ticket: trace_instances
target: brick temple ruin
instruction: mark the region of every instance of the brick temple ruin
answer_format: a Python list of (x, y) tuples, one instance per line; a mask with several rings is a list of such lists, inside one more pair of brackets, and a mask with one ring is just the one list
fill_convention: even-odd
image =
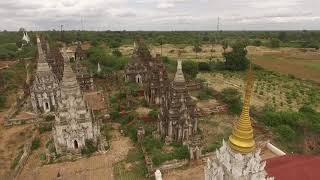
[(144, 95), (146, 100), (149, 104), (153, 104), (160, 105), (162, 100), (166, 99), (167, 93), (169, 90), (169, 82), (168, 75), (166, 71), (165, 66), (160, 56), (152, 57), (148, 48), (145, 43), (143, 39), (138, 39), (134, 44), (133, 54), (128, 64), (125, 68), (125, 80), (128, 82), (134, 82), (138, 84), (144, 91)]

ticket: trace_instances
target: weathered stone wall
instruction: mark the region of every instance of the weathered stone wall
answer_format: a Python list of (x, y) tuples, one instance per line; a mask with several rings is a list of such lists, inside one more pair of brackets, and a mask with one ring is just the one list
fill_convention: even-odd
[(19, 118), (21, 119), (17, 118), (7, 119), (7, 118), (5, 119), (4, 124), (5, 127), (11, 127), (9, 126), (19, 125), (28, 124), (37, 123), (41, 121), (42, 120), (37, 117), (33, 117), (31, 118)]
[(188, 164), (189, 162), (190, 161), (186, 159), (184, 160), (174, 160), (167, 162), (166, 163), (162, 165), (157, 168), (158, 169), (162, 172), (167, 172), (174, 169), (182, 167)]

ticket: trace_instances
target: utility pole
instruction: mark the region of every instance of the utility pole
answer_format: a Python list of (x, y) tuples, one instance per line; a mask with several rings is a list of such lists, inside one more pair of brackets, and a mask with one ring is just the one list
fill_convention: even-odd
[(220, 29), (220, 17), (218, 15), (217, 27), (217, 31), (221, 30)]
[(61, 40), (60, 38), (61, 42), (63, 42), (63, 25), (60, 25), (60, 34), (61, 38), (60, 36)]
[(217, 23), (217, 27), (215, 28), (217, 28), (215, 33), (215, 37), (214, 40), (215, 38), (214, 42), (212, 38), (211, 42), (211, 58), (210, 58), (212, 61), (213, 57), (214, 43), (218, 43), (218, 35), (220, 28), (220, 18), (218, 15)]
[(162, 58), (162, 51), (163, 53), (162, 48), (163, 43), (162, 36), (160, 42), (161, 50), (161, 54), (160, 52), (161, 56)]
[(84, 31), (83, 18), (81, 15), (81, 30)]

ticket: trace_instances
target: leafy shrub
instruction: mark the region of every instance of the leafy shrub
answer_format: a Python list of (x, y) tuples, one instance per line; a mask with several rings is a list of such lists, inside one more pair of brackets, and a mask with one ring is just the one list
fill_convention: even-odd
[(40, 134), (44, 133), (45, 132), (52, 131), (52, 123), (47, 123), (45, 124), (40, 124), (39, 126), (39, 130)]
[(280, 40), (276, 38), (272, 38), (270, 41), (270, 47), (273, 48), (279, 48), (280, 47), (280, 43), (281, 41)]
[(198, 73), (198, 66), (197, 62), (189, 60), (186, 60), (182, 62), (182, 68), (185, 75), (191, 78), (196, 78), (196, 77)]
[(163, 146), (164, 145), (163, 142), (158, 139), (156, 139), (151, 136), (148, 136), (144, 138), (142, 142), (142, 143), (146, 149), (147, 152), (150, 152), (155, 149), (161, 149)]
[(97, 151), (97, 148), (93, 141), (94, 140), (88, 139), (85, 140), (85, 145), (81, 150), (81, 154), (90, 156), (92, 154)]
[(35, 150), (39, 148), (40, 147), (40, 143), (41, 143), (39, 138), (36, 138), (32, 141), (31, 150)]
[(126, 133), (133, 142), (137, 142), (137, 127), (135, 126), (131, 125), (126, 128)]
[(219, 140), (211, 144), (208, 144), (207, 147), (206, 147), (201, 151), (204, 153), (212, 152), (218, 149), (222, 146), (222, 140), (219, 139)]
[(148, 116), (149, 117), (154, 119), (158, 117), (159, 111), (156, 109), (151, 109), (153, 110), (149, 111)]
[(116, 120), (117, 119), (121, 116), (120, 115), (118, 111), (114, 111), (110, 113), (110, 116), (112, 120)]
[(134, 116), (130, 114), (128, 115), (126, 115), (122, 117), (120, 117), (116, 120), (122, 125), (126, 125), (127, 124), (134, 119)]
[(201, 100), (207, 100), (212, 98), (213, 97), (213, 93), (212, 92), (209, 88), (205, 88), (205, 89), (199, 92), (197, 97)]
[(263, 43), (259, 40), (257, 39), (253, 41), (252, 45), (255, 46), (261, 46), (262, 44)]
[(23, 153), (21, 150), (12, 162), (10, 168), (13, 169), (17, 166), (23, 154)]
[(242, 106), (241, 100), (241, 96), (237, 89), (231, 88), (226, 88), (221, 91), (221, 93), (223, 102), (227, 104), (230, 112), (234, 114), (240, 114)]
[(39, 159), (42, 161), (46, 161), (46, 155), (43, 153), (42, 153), (39, 155)]
[(0, 108), (3, 108), (5, 106), (6, 100), (6, 96), (0, 95)]
[(188, 147), (184, 145), (185, 146), (181, 146), (177, 148), (176, 148), (173, 155), (174, 159), (187, 159), (189, 156), (189, 152)]
[(276, 135), (279, 140), (283, 142), (287, 142), (288, 141), (290, 142), (294, 140), (296, 136), (296, 133), (295, 132), (290, 126), (286, 125), (281, 125), (279, 126), (275, 129)]
[(111, 127), (113, 126), (108, 126), (105, 124), (103, 124), (100, 129), (101, 135), (102, 133), (103, 137), (104, 135), (107, 141), (111, 139), (112, 135), (111, 137), (111, 132), (113, 128)]
[(210, 64), (206, 62), (200, 62), (199, 61), (198, 66), (199, 71), (210, 71), (211, 69)]

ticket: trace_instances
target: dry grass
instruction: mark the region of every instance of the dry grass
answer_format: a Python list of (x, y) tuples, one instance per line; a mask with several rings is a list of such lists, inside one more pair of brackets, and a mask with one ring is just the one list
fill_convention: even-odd
[(25, 143), (27, 139), (31, 137), (32, 130), (32, 125), (23, 125), (21, 126), (14, 127), (7, 129), (6, 129), (1, 126), (0, 131), (0, 179), (6, 175), (10, 171), (10, 167), (12, 162), (19, 152), (23, 150), (24, 143)]
[(299, 78), (307, 80), (311, 80), (315, 82), (320, 83), (320, 52), (312, 49), (285, 48), (280, 48), (275, 50), (262, 47), (249, 47), (248, 50), (250, 59), (252, 59), (256, 64), (260, 65), (265, 68), (279, 72), (283, 74), (291, 74)]

